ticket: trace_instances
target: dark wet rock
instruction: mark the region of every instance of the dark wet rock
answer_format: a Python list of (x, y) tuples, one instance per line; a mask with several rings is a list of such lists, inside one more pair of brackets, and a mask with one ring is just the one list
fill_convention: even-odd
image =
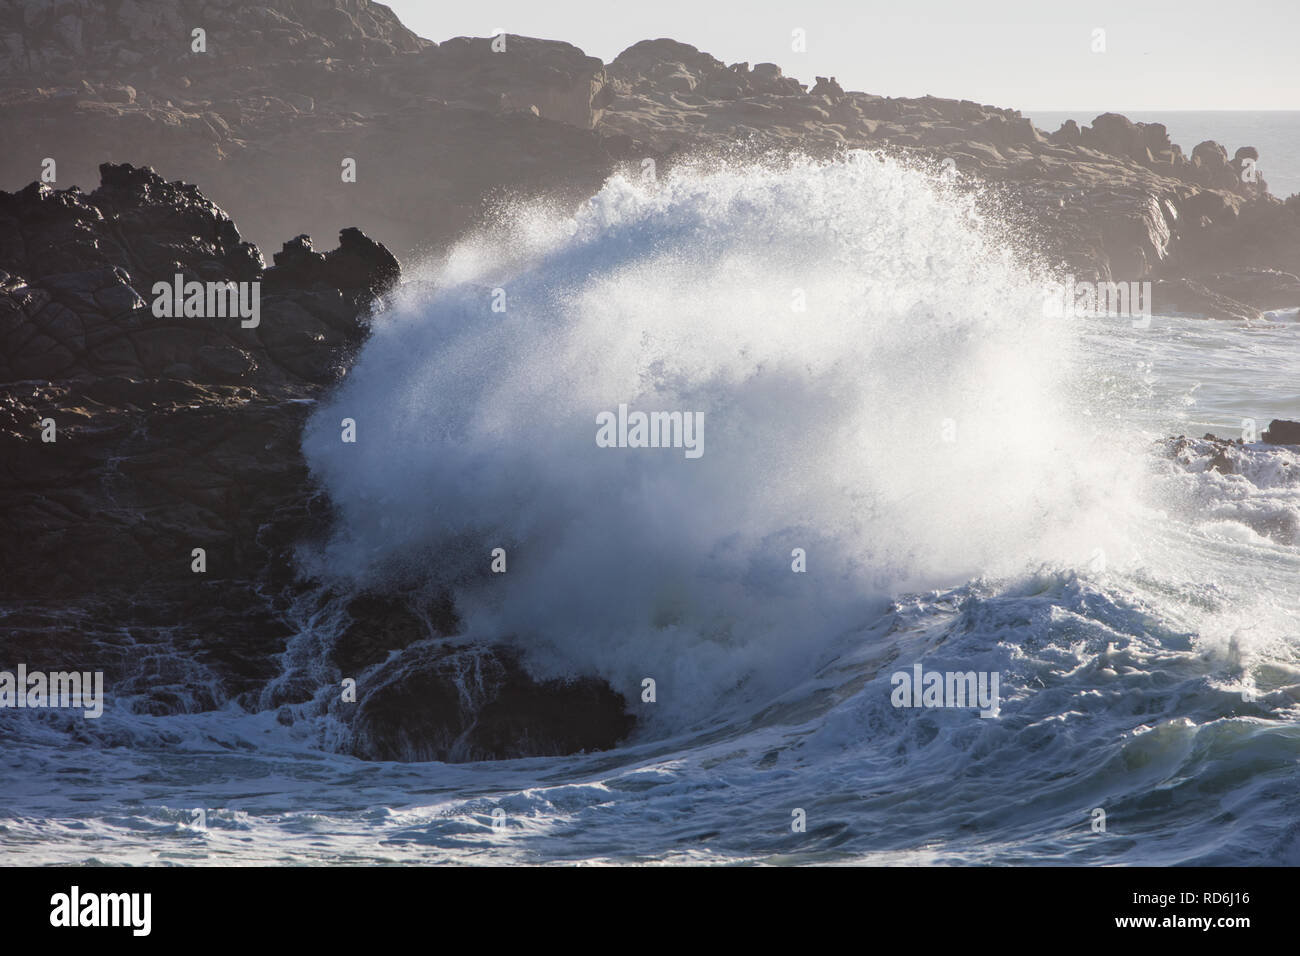
[(352, 724), (354, 755), (376, 760), (465, 762), (471, 760), (560, 755), (612, 748), (630, 731), (635, 720), (627, 713), (624, 699), (601, 680), (590, 678), (537, 680), (528, 674), (515, 653), (506, 648), (490, 649), (434, 643), (411, 648), (390, 665), (359, 685)]
[[(1274, 447), (1270, 442), (1269, 432), (1265, 432), (1262, 441), (1248, 443), (1242, 439), (1228, 440), (1208, 433), (1201, 438), (1182, 436), (1163, 439), (1160, 443), (1169, 459), (1179, 468), (1191, 474), (1215, 473), (1228, 476), (1240, 476), (1257, 485), (1272, 486), (1279, 480), (1286, 485), (1288, 471), (1295, 471), (1298, 461), (1295, 448)], [(1260, 535), (1288, 547), (1300, 545), (1300, 518), (1289, 508), (1229, 507), (1217, 509), (1224, 519), (1238, 522)], [(1274, 421), (1272, 430), (1283, 437), (1293, 439), (1281, 445), (1300, 445), (1300, 423)], [(1205, 506), (1204, 500), (1196, 491), (1182, 499), (1180, 506), (1199, 513)]]
[[(342, 290), (288, 287), (262, 297), (260, 326), (244, 329), (237, 318), (156, 318), (150, 307), (153, 282), (170, 280), (257, 281), (263, 261), (226, 214), (192, 185), (165, 181), (152, 170), (105, 163), (102, 186), (90, 194), (35, 185), (0, 197), (0, 598), (7, 602), (51, 601), (101, 620), (87, 635), (132, 628), (135, 647), (157, 640), (189, 656), (198, 671), (164, 692), (148, 687), (138, 706), (152, 712), (216, 705), (221, 695), (194, 690), (210, 684), (230, 697), (248, 693), (278, 673), (277, 655), (291, 631), (262, 593), (291, 585), (293, 549), (325, 516), (323, 506), (312, 498), (298, 439), (311, 399), (364, 337), (366, 315), (346, 301)], [(100, 636), (78, 651), (80, 666), (97, 666), (118, 677), (135, 672), (112, 636)], [(394, 281), (386, 250), (359, 234), (349, 235), (345, 260), (379, 265), (375, 274)], [(7, 618), (0, 625), (0, 651), (26, 638), (48, 644), (48, 630), (20, 627)], [(283, 339), (288, 325), (311, 336), (310, 348)], [(192, 571), (194, 548), (205, 551), (206, 571)], [(367, 272), (340, 270), (350, 284)], [(55, 441), (41, 440), (52, 423)]]
[(1217, 447), (1214, 454), (1209, 463), (1209, 468), (1220, 473), (1229, 475), (1238, 473), (1238, 468), (1227, 447)]
[[(262, 259), (256, 248), (242, 241), (233, 221), (192, 186), (166, 182), (151, 170), (105, 165), (103, 186), (92, 194), (33, 187), (0, 198), (0, 383), (0, 479), (7, 490), (0, 502), (0, 534), (26, 546), (0, 549), (0, 592), (25, 596), (170, 580), (193, 581), (189, 555), (196, 546), (208, 550), (209, 577), (246, 576), (249, 562), (288, 551), (272, 530), (303, 519), (306, 470), (296, 448), (308, 398), (330, 381), (364, 336), (366, 318), (358, 303), (396, 281), (395, 263), (382, 246), (348, 229), (333, 282), (304, 289), (287, 283), (261, 297), (260, 325), (245, 329), (238, 318), (157, 318), (149, 307), (154, 282), (182, 277), (207, 281), (258, 281)], [(53, 423), (56, 441), (42, 441), (45, 423)]]
[[(253, 282), (262, 280), (264, 264), (258, 248), (242, 240), (232, 220), (193, 186), (167, 182), (152, 170), (105, 163), (102, 187), (89, 194), (34, 185), (14, 194), (0, 193), (0, 312), (0, 379), (71, 379), (117, 375), (154, 378), (170, 370), (197, 372), (200, 382), (246, 381), (261, 387), (327, 383), (336, 376), (336, 358), (361, 341), (369, 302), (393, 288), (401, 273), (388, 249), (352, 228), (341, 231), (339, 248), (319, 256), (319, 270), (280, 278), (278, 269), (267, 270), (259, 325), (246, 327), (238, 318), (157, 318), (151, 311), (156, 283), (190, 282)], [(307, 236), (293, 241), (311, 249)]]
[(284, 244), (282, 251), (273, 255), (274, 266), (265, 271), (265, 282), (269, 290), (315, 288), (336, 289), (354, 298), (354, 306), (359, 307), (371, 298), (384, 295), (393, 289), (400, 280), (400, 267), (395, 257), (382, 245), (372, 240), (356, 228), (346, 228), (339, 233), (339, 247), (324, 254), (314, 251), (310, 237), (302, 234)]
[(1166, 438), (1160, 442), (1166, 455), (1181, 468), (1191, 473), (1204, 473), (1213, 472), (1224, 475), (1241, 475), (1248, 447), (1242, 439), (1229, 440), (1209, 433), (1200, 438), (1181, 436)]
[(331, 658), (343, 675), (355, 677), (368, 668), (385, 660), (391, 652), (402, 650), (414, 643), (430, 638), (455, 634), (460, 626), (452, 602), (444, 596), (432, 602), (409, 596), (371, 592), (358, 595), (347, 604), (346, 612), (350, 622), (331, 650)]
[(1300, 422), (1284, 420), (1273, 420), (1268, 428), (1261, 436), (1264, 441), (1273, 444), (1300, 445)]

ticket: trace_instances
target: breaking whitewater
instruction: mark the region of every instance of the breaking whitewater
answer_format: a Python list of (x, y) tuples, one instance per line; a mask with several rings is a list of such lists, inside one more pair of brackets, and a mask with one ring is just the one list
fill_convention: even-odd
[(657, 183), (615, 178), (575, 213), (522, 207), (458, 247), (381, 316), (350, 372), (306, 427), (302, 450), (336, 518), (329, 539), (301, 548), (301, 573), (331, 595), (412, 587), (453, 596), (463, 644), (510, 641), (534, 678), (599, 677), (624, 697), (636, 725), (615, 749), (569, 756), (455, 763), (355, 759), (341, 679), (326, 652), (340, 635), (331, 615), (304, 610), (279, 681), (316, 681), (312, 701), (248, 712), (231, 701), (203, 713), (148, 716), (111, 689), (94, 731), (49, 709), (0, 709), (0, 854), (6, 862), (267, 863), (602, 862), (1300, 864), (1300, 455), (1295, 447), (1165, 440), (1300, 415), (1295, 314), (1248, 325), (1159, 315), (1144, 326), (1122, 318), (1045, 318), (1042, 290), (1056, 278), (949, 183), (876, 156), (839, 163), (681, 170)]

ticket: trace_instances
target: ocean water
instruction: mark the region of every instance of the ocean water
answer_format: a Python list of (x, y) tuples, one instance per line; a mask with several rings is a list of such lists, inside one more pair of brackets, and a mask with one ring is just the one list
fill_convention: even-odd
[[(1254, 146), (1259, 152), (1258, 170), (1273, 195), (1283, 199), (1300, 192), (1300, 111), (1188, 111), (1130, 112), (1123, 110), (1109, 110), (1122, 113), (1135, 122), (1165, 124), (1172, 141), (1182, 147), (1184, 154), (1190, 157), (1195, 146), (1204, 141), (1213, 140), (1224, 146), (1231, 158), (1241, 146)], [(1100, 109), (1093, 111), (1032, 111), (1026, 114), (1036, 126), (1048, 133), (1056, 131), (1067, 119), (1073, 119), (1082, 127), (1108, 110)]]
[[(513, 641), (535, 675), (599, 674), (627, 696), (639, 726), (611, 752), (464, 764), (367, 762), (343, 754), (349, 732), (323, 650), (338, 636), (329, 620), (305, 613), (283, 659), (285, 678), (314, 673), (322, 691), (290, 713), (225, 706), (207, 713), (148, 716), (117, 695), (97, 722), (58, 712), (0, 711), (0, 855), (6, 863), (552, 863), (583, 862), (1300, 864), (1300, 456), (1295, 448), (1242, 445), (1235, 475), (1211, 469), (1212, 449), (1190, 441), (1175, 461), (1161, 438), (1212, 431), (1235, 439), (1250, 422), (1300, 416), (1296, 314), (1248, 324), (1156, 316), (1147, 329), (1123, 319), (1044, 319), (1042, 267), (964, 197), (916, 170), (866, 154), (840, 164), (682, 170), (654, 185), (614, 179), (578, 211), (517, 207), (427, 271), (432, 281), (381, 316), (347, 379), (317, 410), (302, 439), (307, 460), (338, 515), (330, 540), (301, 553), (303, 571), (334, 591), (417, 585), (453, 590), (469, 641)], [(597, 447), (596, 415), (619, 408), (703, 413), (702, 452)], [(999, 710), (894, 707), (892, 676), (916, 666), (999, 675)], [(506, 575), (473, 574), (495, 546), (511, 555)], [(342, 416), (360, 423), (355, 447), (337, 441)], [(656, 702), (640, 701), (644, 678), (656, 680)], [(792, 549), (805, 549), (807, 571), (792, 571)]]

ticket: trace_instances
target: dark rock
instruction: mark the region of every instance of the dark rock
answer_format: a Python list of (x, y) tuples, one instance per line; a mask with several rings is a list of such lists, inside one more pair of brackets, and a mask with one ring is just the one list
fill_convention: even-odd
[(1288, 445), (1300, 445), (1300, 422), (1284, 420), (1273, 420), (1268, 428), (1261, 436), (1263, 441), (1273, 444)]
[(150, 309), (155, 282), (171, 284), (177, 273), (187, 281), (250, 282), (262, 279), (263, 260), (256, 247), (243, 241), (232, 220), (192, 185), (165, 182), (153, 169), (104, 163), (100, 188), (86, 195), (75, 188), (59, 191), (35, 184), (17, 193), (0, 193), (0, 268), (8, 275), (0, 290), (0, 380), (73, 379), (120, 375), (152, 379), (185, 364), (213, 384), (245, 379), (259, 387), (322, 384), (332, 379), (339, 358), (360, 341), (365, 331), (357, 318), (399, 281), (400, 268), (389, 251), (354, 228), (341, 231), (339, 248), (319, 255), (303, 236), (285, 246), (291, 264), (267, 270), (260, 326), (245, 329), (237, 318), (156, 319)]
[[(341, 598), (344, 625), (334, 643), (304, 662), (289, 644), (299, 629), (289, 611), (313, 585), (299, 578), (295, 549), (328, 529), (329, 511), (311, 488), (299, 441), (311, 402), (332, 381), (366, 333), (369, 304), (398, 286), (401, 269), (386, 248), (352, 227), (341, 232), (339, 248), (318, 254), (305, 235), (289, 241), (267, 271), (259, 326), (244, 329), (237, 318), (156, 318), (148, 304), (153, 283), (181, 277), (224, 282), (262, 275), (262, 259), (225, 214), (192, 185), (166, 182), (150, 169), (106, 163), (100, 188), (89, 194), (34, 185), (0, 199), (0, 602), (31, 611), (0, 616), (0, 655), (12, 659), (75, 658), (79, 668), (99, 670), (135, 712), (160, 716), (227, 706), (274, 710), (283, 725), (320, 706), (322, 666), (359, 679), (366, 691), (356, 712), (357, 754), (378, 759), (484, 759), (612, 747), (632, 726), (621, 697), (597, 679), (535, 681), (504, 646), (450, 651), (444, 640), (460, 626), (450, 599), (370, 593)], [(56, 442), (42, 442), (43, 421), (57, 425)], [(203, 573), (192, 570), (194, 548), (205, 551)]]
[(834, 99), (838, 99), (844, 95), (844, 91), (833, 76), (829, 78), (817, 76), (815, 85), (809, 90), (809, 94), (815, 96), (828, 96)]
[[(91, 194), (33, 186), (0, 199), (0, 486), (0, 600), (58, 602), (65, 608), (113, 606), (100, 614), (104, 631), (123, 626), (137, 608), (152, 607), (167, 624), (159, 642), (185, 648), (202, 672), (182, 694), (188, 707), (203, 703), (196, 687), (221, 686), (232, 696), (249, 692), (279, 672), (276, 656), (291, 632), (262, 595), (293, 583), (293, 547), (325, 517), (310, 496), (298, 440), (309, 396), (332, 379), (327, 373), (305, 375), (298, 355), (279, 338), (288, 324), (313, 337), (318, 369), (339, 364), (365, 333), (360, 314), (340, 300), (291, 286), (263, 297), (261, 326), (244, 330), (237, 319), (158, 319), (147, 306), (153, 282), (182, 276), (237, 281), (262, 264), (256, 248), (244, 243), (230, 218), (192, 186), (166, 182), (150, 169), (105, 164), (102, 186)], [(394, 278), (382, 247), (351, 233), (341, 262), (356, 276)], [(123, 673), (114, 636), (82, 650), (87, 667), (99, 661), (109, 675)], [(207, 573), (191, 572), (191, 550), (206, 549)], [(171, 697), (154, 695), (147, 709), (173, 707)], [(40, 440), (47, 419), (56, 425), (56, 442)], [(44, 637), (5, 632), (0, 639), (44, 641)]]
[(339, 248), (324, 254), (314, 252), (310, 236), (301, 235), (285, 243), (281, 252), (273, 254), (274, 266), (266, 271), (265, 279), (268, 289), (328, 287), (356, 297), (356, 305), (390, 292), (400, 280), (400, 267), (395, 257), (382, 245), (373, 241), (358, 229), (351, 227), (341, 230)]
[(383, 661), (391, 652), (402, 650), (414, 643), (428, 638), (455, 634), (460, 626), (451, 600), (445, 597), (432, 602), (421, 601), (416, 597), (367, 592), (352, 599), (346, 609), (350, 622), (331, 650), (331, 659), (345, 676), (356, 676), (368, 668)]
[(560, 755), (613, 748), (631, 729), (635, 720), (627, 713), (624, 699), (601, 680), (590, 678), (538, 681), (525, 671), (515, 653), (506, 648), (485, 648), (434, 643), (410, 648), (388, 667), (360, 685), (353, 726), (353, 754), (374, 760), (463, 762), (475, 760)]

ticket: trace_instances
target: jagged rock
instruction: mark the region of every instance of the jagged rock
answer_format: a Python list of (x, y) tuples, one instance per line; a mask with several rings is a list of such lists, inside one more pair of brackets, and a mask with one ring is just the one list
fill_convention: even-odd
[(335, 359), (361, 339), (357, 312), (393, 287), (401, 272), (392, 254), (354, 228), (341, 231), (339, 248), (320, 257), (319, 273), (283, 281), (270, 269), (260, 324), (246, 329), (237, 319), (156, 318), (151, 312), (155, 283), (173, 283), (174, 277), (203, 282), (250, 282), (260, 280), (264, 262), (256, 247), (242, 240), (232, 220), (193, 186), (165, 181), (151, 169), (105, 163), (100, 188), (89, 194), (34, 184), (17, 193), (0, 193), (0, 268), (8, 275), (0, 292), (0, 380), (79, 379), (118, 374), (152, 378), (179, 364), (214, 373), (213, 382), (246, 378), (258, 385), (330, 381)]
[[(35, 184), (0, 196), (0, 598), (0, 655), (10, 660), (74, 655), (80, 668), (103, 671), (116, 693), (139, 713), (168, 714), (228, 706), (275, 710), (280, 723), (293, 724), (295, 709), (314, 706), (324, 665), (364, 680), (357, 753), (384, 759), (480, 759), (613, 746), (632, 726), (621, 697), (600, 680), (536, 681), (504, 646), (475, 648), (486, 681), (470, 696), (456, 695), (456, 671), (411, 669), (407, 649), (450, 661), (440, 641), (460, 623), (449, 600), (369, 593), (345, 601), (346, 627), (322, 659), (286, 669), (281, 661), (295, 632), (288, 610), (305, 587), (294, 559), (299, 544), (325, 531), (329, 513), (310, 485), (299, 438), (311, 405), (363, 338), (370, 304), (400, 282), (400, 268), (386, 248), (353, 227), (342, 230), (338, 249), (317, 254), (306, 235), (289, 241), (267, 274), (259, 326), (244, 329), (237, 318), (158, 318), (148, 303), (157, 280), (261, 281), (263, 260), (225, 213), (192, 185), (165, 181), (151, 169), (105, 163), (100, 187), (90, 194)], [(203, 552), (203, 573), (194, 572), (195, 547)], [(80, 621), (71, 640), (67, 621)]]
[(339, 247), (325, 254), (315, 253), (309, 236), (301, 235), (284, 244), (282, 251), (273, 255), (274, 266), (266, 271), (265, 278), (268, 288), (308, 288), (321, 286), (368, 298), (385, 295), (396, 285), (400, 278), (400, 267), (396, 259), (384, 246), (375, 242), (353, 226), (339, 232)]
[(840, 98), (844, 96), (844, 90), (838, 83), (834, 77), (826, 78), (828, 77), (817, 76), (815, 85), (809, 90), (809, 94), (813, 96), (828, 96), (834, 99)]
[[(37, 185), (0, 196), (0, 380), (0, 442), (4, 449), (0, 527), (7, 541), (29, 541), (26, 555), (0, 548), (0, 592), (23, 595), (77, 592), (94, 580), (111, 590), (191, 577), (185, 556), (198, 540), (212, 551), (214, 575), (231, 569), (234, 556), (258, 554), (270, 539), (260, 528), (307, 513), (300, 501), (305, 468), (298, 455), (296, 432), (306, 411), (294, 401), (334, 378), (336, 367), (365, 334), (365, 315), (339, 291), (288, 287), (261, 297), (261, 325), (245, 329), (237, 318), (156, 318), (150, 307), (154, 282), (188, 279), (252, 283), (261, 275), (262, 255), (242, 239), (230, 218), (192, 186), (166, 182), (151, 170), (105, 164), (100, 188), (89, 194)], [(369, 262), (390, 282), (392, 263), (384, 249), (359, 234), (349, 236), (341, 261), (357, 265), (348, 282), (364, 277)], [(57, 441), (42, 442), (42, 420), (57, 425)]]

